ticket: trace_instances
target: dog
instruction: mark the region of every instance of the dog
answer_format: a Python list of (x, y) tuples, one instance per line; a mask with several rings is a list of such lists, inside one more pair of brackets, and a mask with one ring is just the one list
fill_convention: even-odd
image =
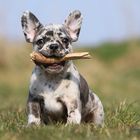
[[(47, 124), (50, 122), (63, 122), (67, 124), (79, 124), (82, 122), (89, 123), (87, 122), (93, 123), (96, 125), (103, 125), (104, 121), (104, 113), (103, 106), (100, 100), (97, 95), (90, 90), (86, 81), (83, 77), (79, 72), (71, 60), (67, 61), (61, 62), (60, 63), (48, 64), (36, 63), (35, 67), (32, 73), (29, 89), (29, 94), (27, 103), (28, 121), (28, 126), (33, 124), (38, 125), (42, 124)], [(26, 41), (33, 44), (33, 50), (40, 53), (45, 56), (50, 57), (60, 58), (73, 51), (72, 47), (72, 43), (78, 40), (79, 35), (83, 18), (79, 10), (74, 10), (76, 11), (71, 12), (64, 22), (63, 24), (50, 24), (43, 26), (35, 15), (29, 11), (25, 11), (21, 17), (21, 21), (23, 32), (25, 36)]]

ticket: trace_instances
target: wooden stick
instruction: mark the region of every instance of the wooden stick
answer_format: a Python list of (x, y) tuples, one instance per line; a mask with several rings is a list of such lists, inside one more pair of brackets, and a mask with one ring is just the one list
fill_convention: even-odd
[(30, 56), (33, 61), (42, 63), (47, 64), (59, 63), (63, 61), (71, 60), (82, 59), (91, 59), (91, 57), (88, 52), (84, 52), (74, 53), (70, 53), (65, 56), (61, 58), (51, 58), (43, 56), (41, 53), (33, 52), (30, 54)]

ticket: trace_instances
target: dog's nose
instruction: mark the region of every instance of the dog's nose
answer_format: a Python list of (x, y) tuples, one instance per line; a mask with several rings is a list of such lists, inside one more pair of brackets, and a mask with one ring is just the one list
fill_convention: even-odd
[(54, 51), (58, 49), (58, 45), (56, 44), (51, 44), (49, 47), (50, 49)]

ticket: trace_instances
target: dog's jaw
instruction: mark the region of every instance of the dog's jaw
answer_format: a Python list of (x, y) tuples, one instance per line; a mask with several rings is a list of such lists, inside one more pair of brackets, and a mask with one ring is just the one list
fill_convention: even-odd
[(58, 74), (62, 72), (65, 66), (65, 62), (61, 63), (55, 63), (48, 66), (47, 67), (43, 66), (45, 71), (46, 72), (50, 74)]
[(47, 64), (42, 65), (44, 64), (36, 64), (37, 67), (40, 67), (40, 70), (44, 72), (48, 75), (52, 76), (61, 74), (62, 75), (65, 73), (70, 66), (72, 62), (73, 61), (66, 61), (62, 62), (60, 63), (62, 64), (58, 63), (49, 65)]

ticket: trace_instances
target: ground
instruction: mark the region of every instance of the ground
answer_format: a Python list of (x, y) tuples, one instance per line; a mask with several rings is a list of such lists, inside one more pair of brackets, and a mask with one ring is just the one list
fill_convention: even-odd
[(86, 47), (78, 50), (88, 51), (92, 54), (93, 58), (92, 60), (80, 60), (74, 62), (81, 73), (87, 80), (91, 88), (100, 98), (104, 106), (105, 112), (105, 126), (102, 128), (98, 128), (92, 124), (70, 125), (66, 126), (60, 123), (46, 126), (43, 125), (39, 127), (27, 127), (27, 117), (25, 108), (26, 106), (26, 101), (28, 93), (29, 80), (31, 73), (31, 71), (34, 65), (29, 58), (29, 54), (31, 51), (31, 46), (27, 46), (23, 44), (18, 44), (19, 47), (15, 46), (7, 47), (8, 43), (6, 44), (1, 41), (0, 50), (0, 104), (0, 139), (3, 140), (20, 140), (18, 139), (28, 140), (32, 139), (37, 140), (42, 140), (46, 139), (53, 140), (57, 139), (72, 140), (89, 140), (94, 139), (101, 140), (99, 139), (108, 140), (128, 140), (126, 139), (135, 140), (140, 140), (140, 85), (139, 87), (140, 80), (140, 45), (139, 41), (134, 41), (119, 43), (106, 43), (102, 45), (97, 48)]

